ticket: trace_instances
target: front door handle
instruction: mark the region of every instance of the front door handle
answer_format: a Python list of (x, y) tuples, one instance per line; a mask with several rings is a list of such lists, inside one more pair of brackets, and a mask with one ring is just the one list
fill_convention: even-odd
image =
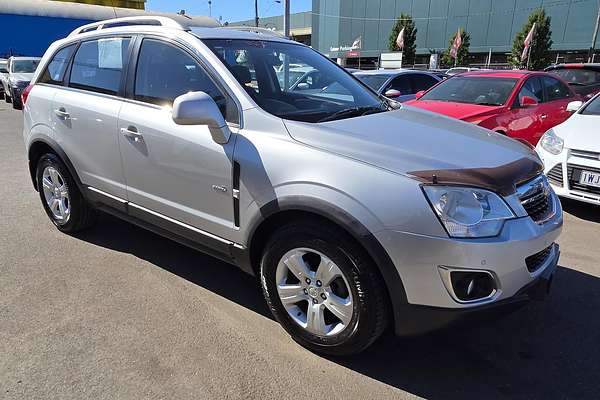
[(70, 115), (63, 106), (60, 108), (55, 110), (55, 115), (61, 119), (67, 120), (70, 119)]
[(541, 115), (540, 116), (541, 119), (545, 119), (549, 116), (547, 114), (543, 114)]
[(121, 132), (125, 137), (133, 139), (135, 142), (139, 142), (143, 139), (143, 135), (138, 131), (136, 127), (132, 126), (130, 126), (126, 128), (121, 128)]

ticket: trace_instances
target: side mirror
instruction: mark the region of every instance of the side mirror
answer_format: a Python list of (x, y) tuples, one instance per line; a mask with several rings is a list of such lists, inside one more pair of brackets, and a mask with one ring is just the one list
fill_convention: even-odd
[(175, 123), (179, 125), (207, 125), (213, 139), (216, 143), (223, 144), (227, 143), (231, 134), (228, 126), (216, 103), (209, 95), (204, 92), (191, 92), (177, 97), (174, 102), (172, 112), (172, 117)]
[(300, 83), (295, 87), (299, 90), (306, 90), (310, 88), (309, 84), (305, 82), (301, 82), (303, 83)]
[(401, 96), (403, 94), (398, 90), (394, 89), (390, 89), (385, 92), (384, 96), (390, 98), (396, 98)]
[(566, 111), (569, 112), (575, 112), (579, 110), (583, 105), (584, 103), (581, 101), (573, 101), (567, 104)]
[(521, 107), (525, 108), (534, 107), (538, 105), (538, 104), (537, 100), (531, 97), (527, 96), (523, 96), (520, 101)]
[(415, 94), (415, 98), (418, 99), (419, 99), (427, 92), (424, 90), (420, 90), (422, 91), (419, 91)]

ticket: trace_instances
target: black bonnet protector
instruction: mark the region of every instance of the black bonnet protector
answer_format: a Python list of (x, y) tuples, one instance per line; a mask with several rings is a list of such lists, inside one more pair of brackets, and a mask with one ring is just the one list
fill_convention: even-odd
[(424, 183), (431, 184), (438, 184), (471, 186), (482, 188), (495, 192), (503, 196), (506, 196), (514, 194), (518, 185), (535, 177), (543, 172), (543, 165), (538, 157), (525, 157), (510, 163), (496, 167), (486, 168), (448, 169), (435, 170), (413, 171), (408, 173)]

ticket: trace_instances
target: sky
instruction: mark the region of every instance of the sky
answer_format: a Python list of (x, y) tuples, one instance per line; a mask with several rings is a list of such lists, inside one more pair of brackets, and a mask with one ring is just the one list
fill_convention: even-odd
[[(254, 18), (254, 0), (212, 0), (212, 16), (217, 19), (222, 16), (222, 22), (226, 21), (231, 22), (252, 19)], [(146, 5), (146, 10), (154, 11), (173, 12), (178, 12), (183, 9), (189, 15), (209, 15), (208, 0), (147, 0)], [(258, 0), (259, 8), (259, 17), (263, 17), (274, 16), (283, 14), (283, 4), (278, 3), (274, 0)], [(312, 0), (289, 0), (292, 13), (305, 11), (309, 11), (312, 6)]]

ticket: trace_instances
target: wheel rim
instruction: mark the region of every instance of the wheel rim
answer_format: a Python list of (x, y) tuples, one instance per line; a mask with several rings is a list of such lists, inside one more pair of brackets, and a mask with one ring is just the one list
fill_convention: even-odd
[(337, 265), (325, 255), (315, 250), (307, 248), (299, 248), (288, 251), (277, 264), (276, 277), (278, 296), (288, 314), (296, 324), (313, 334), (320, 336), (330, 336), (338, 334), (345, 330), (351, 323), (353, 314), (353, 298), (347, 279)]
[(42, 176), (42, 180), (43, 192), (46, 203), (52, 214), (56, 222), (61, 225), (65, 224), (68, 222), (70, 215), (70, 199), (65, 179), (62, 176), (54, 167), (49, 166), (44, 169)]

